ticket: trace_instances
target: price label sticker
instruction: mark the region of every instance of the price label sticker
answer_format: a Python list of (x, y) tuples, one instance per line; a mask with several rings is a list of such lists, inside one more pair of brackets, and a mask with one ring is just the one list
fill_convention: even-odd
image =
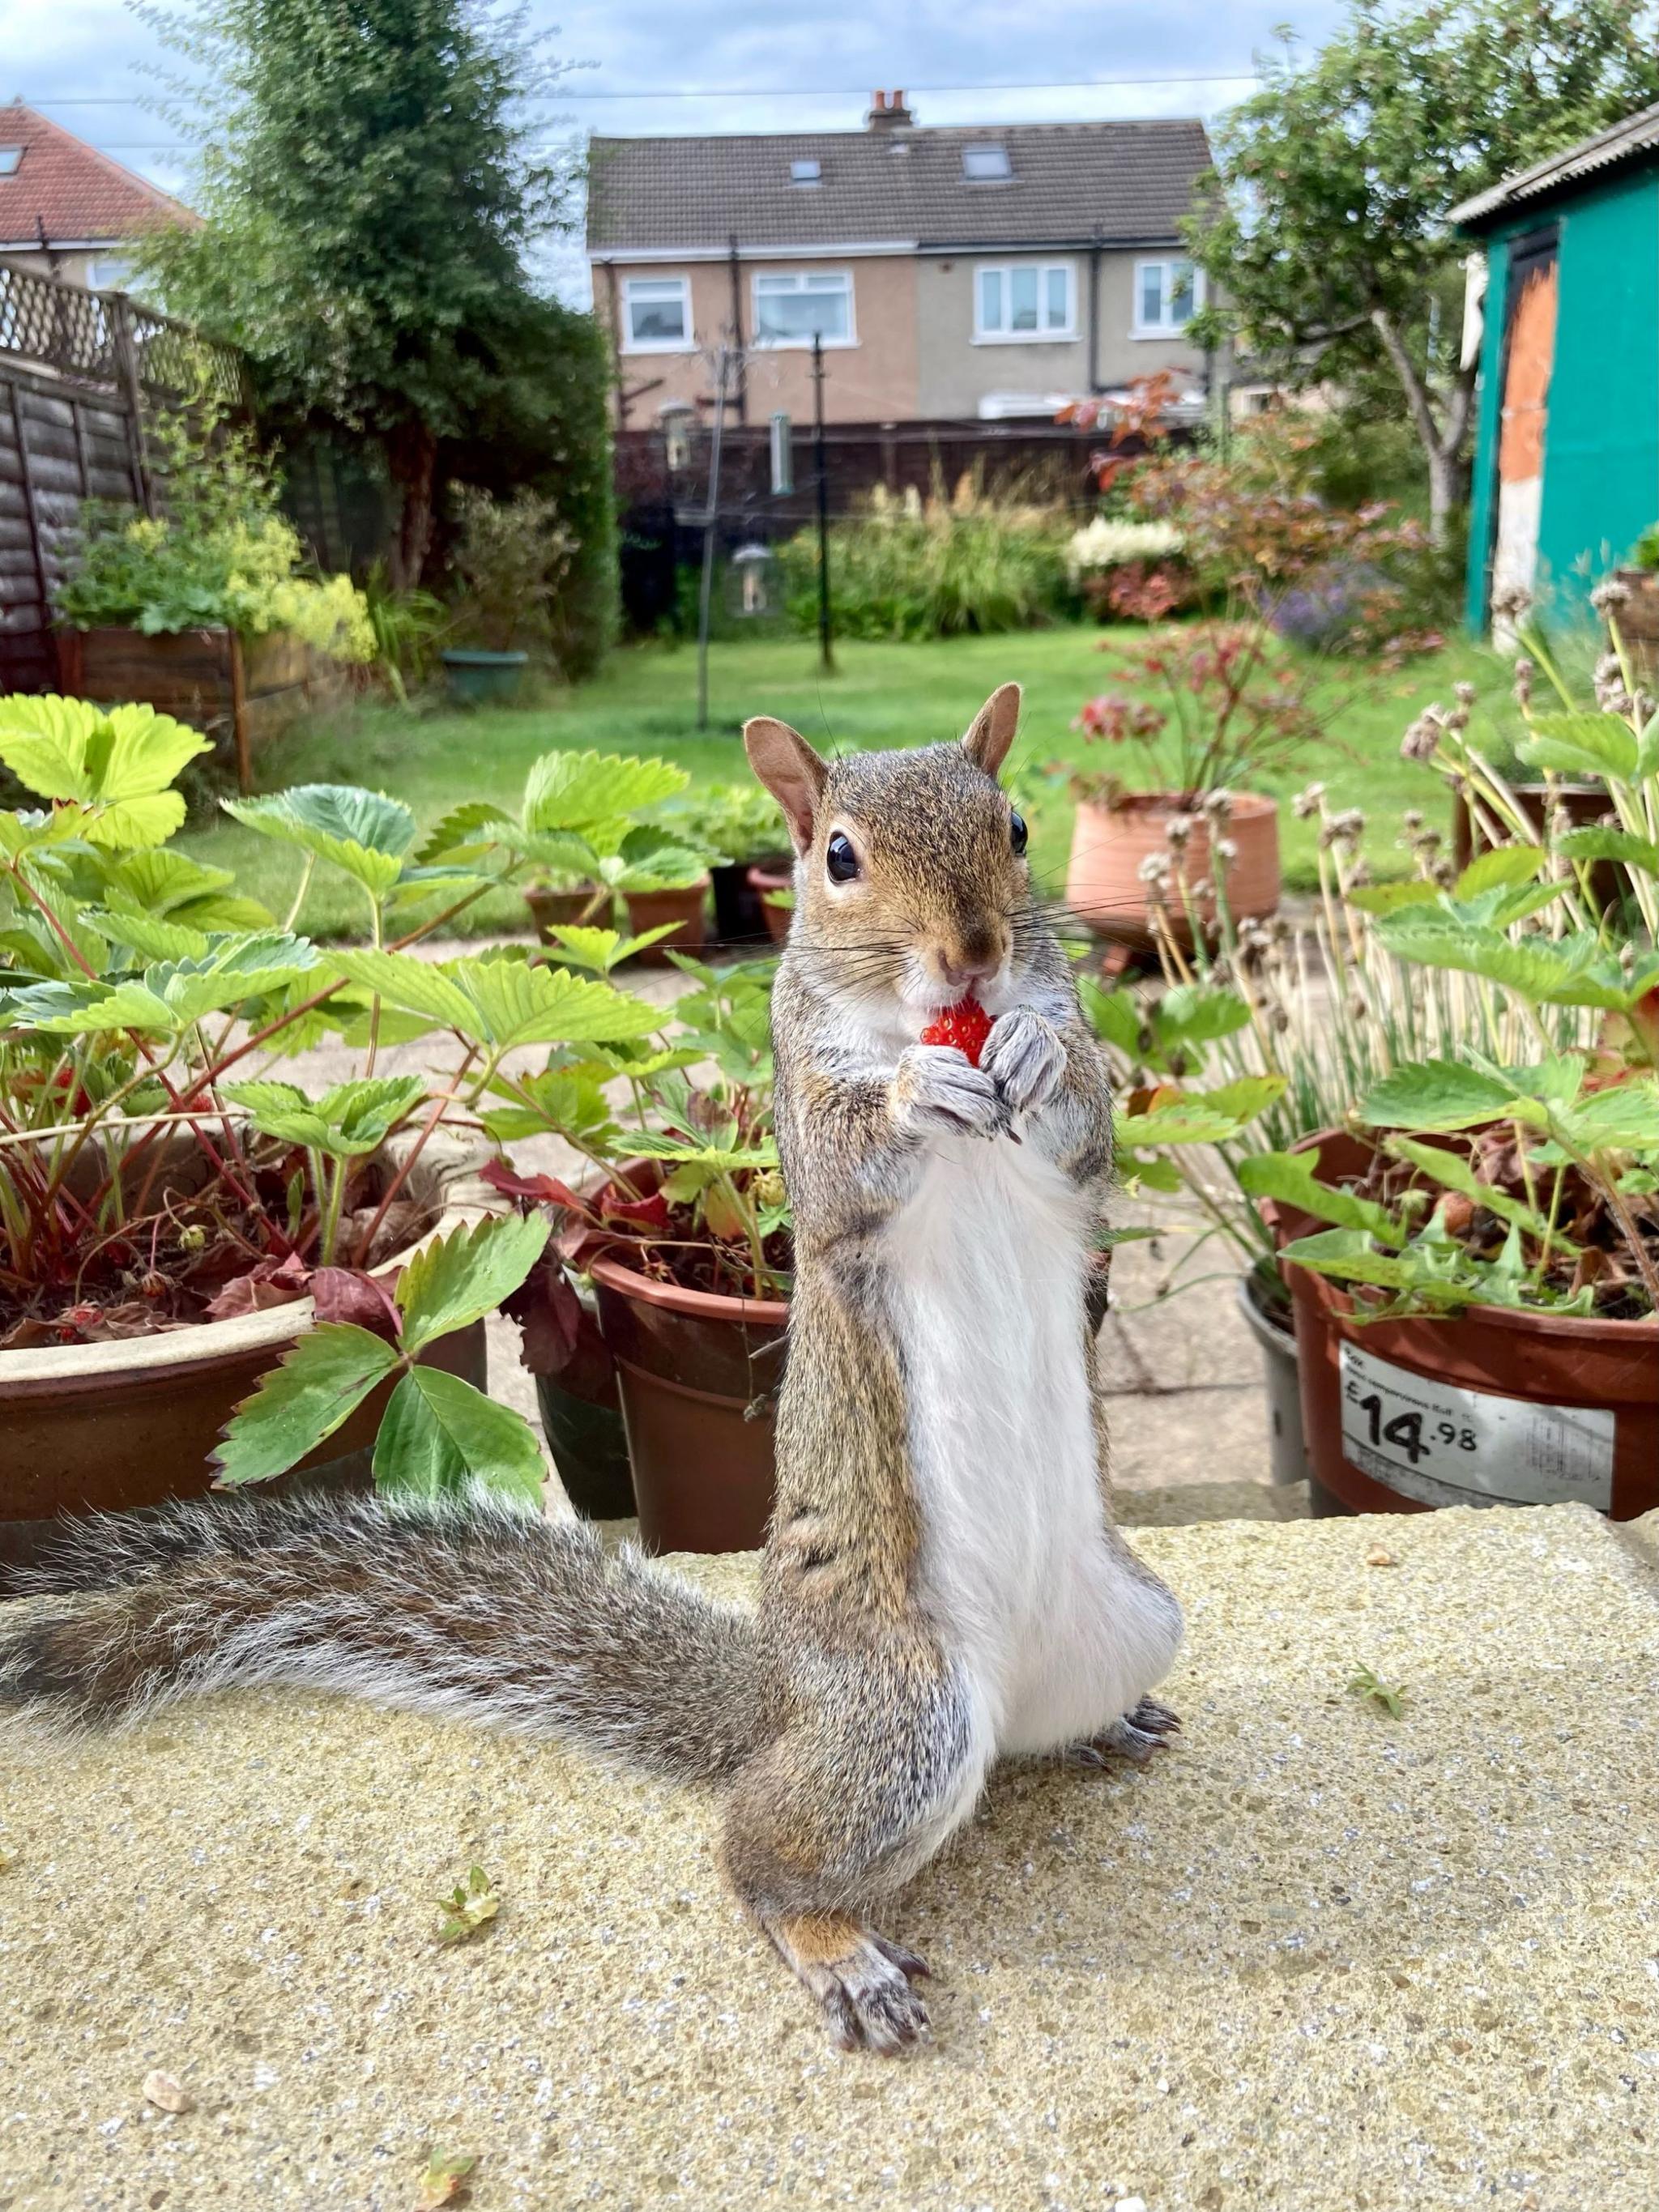
[(1405, 1497), (1434, 1505), (1583, 1502), (1605, 1512), (1611, 1507), (1616, 1414), (1612, 1410), (1542, 1404), (1426, 1378), (1345, 1342), (1340, 1346), (1341, 1434), (1344, 1456), (1355, 1469)]

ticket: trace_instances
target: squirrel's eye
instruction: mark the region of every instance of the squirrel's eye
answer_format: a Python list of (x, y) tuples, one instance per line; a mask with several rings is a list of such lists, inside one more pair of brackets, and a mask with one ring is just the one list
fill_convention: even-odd
[(830, 838), (826, 849), (826, 871), (830, 881), (845, 884), (856, 878), (860, 872), (858, 859), (849, 839), (843, 833), (836, 833)]
[(1023, 855), (1026, 849), (1028, 840), (1028, 828), (1024, 817), (1017, 811), (1012, 811), (1010, 819), (1010, 829), (1012, 849), (1016, 856)]

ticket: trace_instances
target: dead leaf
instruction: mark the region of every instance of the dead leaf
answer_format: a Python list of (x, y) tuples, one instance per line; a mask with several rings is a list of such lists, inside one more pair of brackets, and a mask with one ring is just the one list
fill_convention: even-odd
[(386, 1337), (396, 1338), (399, 1324), (398, 1310), (386, 1285), (359, 1269), (337, 1267), (316, 1268), (311, 1278), (310, 1287), (319, 1321), (353, 1323)]
[(441, 2207), (460, 2202), (469, 2188), (469, 2179), (478, 2163), (477, 2155), (460, 2154), (433, 2154), (422, 2178), (412, 2212), (439, 2212)]
[(480, 1866), (473, 1865), (465, 1883), (458, 1885), (451, 1894), (436, 1901), (444, 1917), (438, 1933), (439, 1942), (448, 1945), (465, 1940), (497, 1915), (500, 1900), (487, 1874)]
[(164, 2112), (179, 2115), (192, 2109), (194, 2100), (174, 2076), (161, 2069), (154, 2069), (144, 2077), (142, 2092), (146, 2101)]
[(290, 1254), (280, 1261), (270, 1259), (258, 1261), (252, 1269), (229, 1280), (204, 1310), (215, 1320), (236, 1318), (295, 1301), (307, 1294), (311, 1273), (296, 1254)]
[(1373, 1567), (1391, 1567), (1400, 1565), (1398, 1558), (1379, 1544), (1372, 1547), (1365, 1554), (1365, 1565)]

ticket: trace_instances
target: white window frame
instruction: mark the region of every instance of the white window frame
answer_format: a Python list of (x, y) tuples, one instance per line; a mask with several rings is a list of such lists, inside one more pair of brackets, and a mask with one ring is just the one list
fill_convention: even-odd
[[(621, 313), (620, 350), (625, 354), (683, 354), (697, 350), (692, 320), (691, 284), (689, 275), (675, 272), (623, 277), (621, 288)], [(632, 307), (635, 293), (644, 288), (656, 288), (660, 298), (660, 288), (671, 284), (678, 287), (682, 304), (684, 334), (679, 339), (635, 339), (633, 329)]]
[(88, 264), (88, 287), (94, 291), (115, 291), (125, 293), (131, 289), (135, 268), (131, 258), (118, 253), (101, 253), (90, 258)]
[[(1078, 293), (1077, 264), (1070, 259), (1034, 264), (1028, 261), (975, 263), (973, 267), (973, 343), (978, 345), (1060, 344), (1077, 343), (1080, 336), (1077, 319)], [(1031, 269), (1036, 271), (1040, 303), (1046, 296), (1049, 276), (1059, 271), (1065, 278), (1067, 319), (1064, 328), (1039, 328), (1034, 331), (991, 330), (982, 321), (983, 278), (994, 273), (1002, 279), (1005, 304), (1010, 296), (1010, 280), (1016, 271)]]
[[(1193, 314), (1196, 314), (1206, 304), (1205, 270), (1186, 254), (1138, 259), (1134, 264), (1131, 336), (1133, 339), (1166, 339), (1180, 337), (1188, 326), (1185, 321), (1178, 323), (1168, 319), (1169, 304), (1173, 293), (1171, 273), (1176, 267), (1186, 263), (1193, 269)], [(1164, 319), (1149, 324), (1141, 314), (1145, 275), (1154, 268), (1161, 271)]]
[(828, 281), (838, 281), (844, 289), (847, 305), (847, 334), (840, 337), (823, 336), (821, 342), (824, 350), (853, 349), (858, 345), (854, 283), (852, 270), (817, 264), (804, 268), (756, 270), (750, 278), (750, 326), (754, 348), (769, 351), (811, 350), (813, 342), (810, 337), (769, 337), (762, 334), (760, 306), (763, 283), (775, 287), (787, 282), (793, 291), (801, 292), (823, 285)]
[(9, 143), (0, 145), (0, 178), (9, 178), (19, 172), (27, 148), (21, 144)]

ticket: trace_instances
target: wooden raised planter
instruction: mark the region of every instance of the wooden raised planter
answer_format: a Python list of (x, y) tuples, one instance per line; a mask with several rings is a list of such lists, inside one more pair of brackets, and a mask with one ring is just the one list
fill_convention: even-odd
[[(305, 1298), (234, 1319), (193, 1324), (136, 1340), (0, 1352), (0, 1595), (13, 1567), (27, 1564), (62, 1516), (140, 1509), (210, 1494), (214, 1472), (209, 1458), (234, 1407), (315, 1322), (313, 1302)], [(485, 1153), (471, 1144), (440, 1136), (428, 1142), (409, 1175), (404, 1193), (437, 1217), (424, 1237), (374, 1271), (389, 1277), (425, 1243), (505, 1207), (505, 1202), (476, 1176)], [(385, 1383), (295, 1474), (298, 1478), (368, 1488), (374, 1443), (390, 1391)], [(435, 1343), (431, 1361), (483, 1388), (486, 1381), (483, 1323)], [(416, 1140), (413, 1134), (392, 1139), (375, 1164), (390, 1175)], [(265, 1494), (280, 1494), (281, 1485), (259, 1486)]]
[(209, 628), (150, 635), (125, 626), (58, 631), (59, 685), (65, 693), (104, 703), (144, 702), (218, 740), (228, 737), (234, 744), (239, 787), (245, 794), (252, 790), (254, 746), (277, 734), (319, 698), (327, 696), (340, 683), (339, 665), (298, 639), (283, 632), (245, 640), (228, 629)]

